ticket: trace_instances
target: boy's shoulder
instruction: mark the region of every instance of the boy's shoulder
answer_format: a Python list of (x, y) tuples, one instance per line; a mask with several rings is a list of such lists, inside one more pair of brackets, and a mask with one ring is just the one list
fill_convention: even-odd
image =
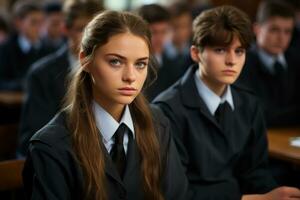
[(233, 84), (231, 85), (233, 98), (241, 105), (242, 105), (250, 109), (255, 108), (260, 104), (259, 101), (259, 100), (254, 91), (246, 86), (245, 86), (241, 84)]

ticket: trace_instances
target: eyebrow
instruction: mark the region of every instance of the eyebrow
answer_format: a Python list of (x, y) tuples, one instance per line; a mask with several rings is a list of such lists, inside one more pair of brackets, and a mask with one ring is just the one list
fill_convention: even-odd
[[(124, 60), (126, 60), (126, 57), (122, 56), (118, 54), (113, 53), (109, 53), (105, 55), (108, 56), (115, 56), (120, 58)], [(136, 59), (138, 60), (147, 60), (150, 58), (148, 57), (142, 57), (140, 58)]]

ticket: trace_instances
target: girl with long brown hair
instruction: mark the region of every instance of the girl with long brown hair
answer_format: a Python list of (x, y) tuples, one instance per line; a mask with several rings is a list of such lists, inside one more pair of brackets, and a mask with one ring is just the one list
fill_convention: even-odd
[(28, 197), (32, 199), (95, 199), (99, 200), (122, 199), (147, 199), (152, 200), (175, 199), (186, 199), (187, 181), (175, 148), (169, 134), (169, 127), (168, 122), (158, 110), (150, 107), (141, 92), (150, 75), (153, 71), (153, 65), (150, 41), (150, 33), (146, 23), (138, 16), (126, 12), (106, 11), (99, 14), (89, 23), (85, 29), (81, 43), (80, 60), (81, 65), (72, 73), (64, 109), (49, 123), (31, 138), (28, 154), (23, 174), (25, 189)]

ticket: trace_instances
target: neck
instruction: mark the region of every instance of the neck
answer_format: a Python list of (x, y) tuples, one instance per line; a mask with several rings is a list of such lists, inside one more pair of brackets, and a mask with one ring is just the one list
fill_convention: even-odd
[(227, 85), (225, 84), (218, 83), (211, 80), (207, 77), (204, 75), (200, 73), (200, 78), (207, 87), (217, 95), (220, 97), (222, 97), (224, 95)]
[(98, 99), (100, 98), (95, 98), (95, 101), (107, 112), (118, 122), (120, 122), (122, 115), (125, 109), (125, 105), (121, 104), (118, 104), (106, 103), (111, 101), (105, 101)]

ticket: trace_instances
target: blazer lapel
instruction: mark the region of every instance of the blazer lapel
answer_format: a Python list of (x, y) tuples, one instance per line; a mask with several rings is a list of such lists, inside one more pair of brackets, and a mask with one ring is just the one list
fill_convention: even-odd
[(105, 170), (106, 174), (115, 180), (124, 188), (124, 185), (122, 180), (121, 179), (120, 175), (118, 173), (117, 169), (115, 167), (114, 163), (113, 163), (109, 154), (105, 147), (104, 146), (105, 162)]
[(184, 76), (181, 81), (181, 84), (179, 89), (180, 91), (182, 101), (185, 106), (193, 108), (197, 108), (204, 117), (213, 124), (222, 132), (223, 132), (222, 128), (220, 126), (217, 122), (214, 117), (209, 111), (206, 105), (198, 93), (196, 85), (194, 81), (194, 74), (197, 68), (197, 65), (193, 65), (195, 66), (189, 68), (189, 69)]

